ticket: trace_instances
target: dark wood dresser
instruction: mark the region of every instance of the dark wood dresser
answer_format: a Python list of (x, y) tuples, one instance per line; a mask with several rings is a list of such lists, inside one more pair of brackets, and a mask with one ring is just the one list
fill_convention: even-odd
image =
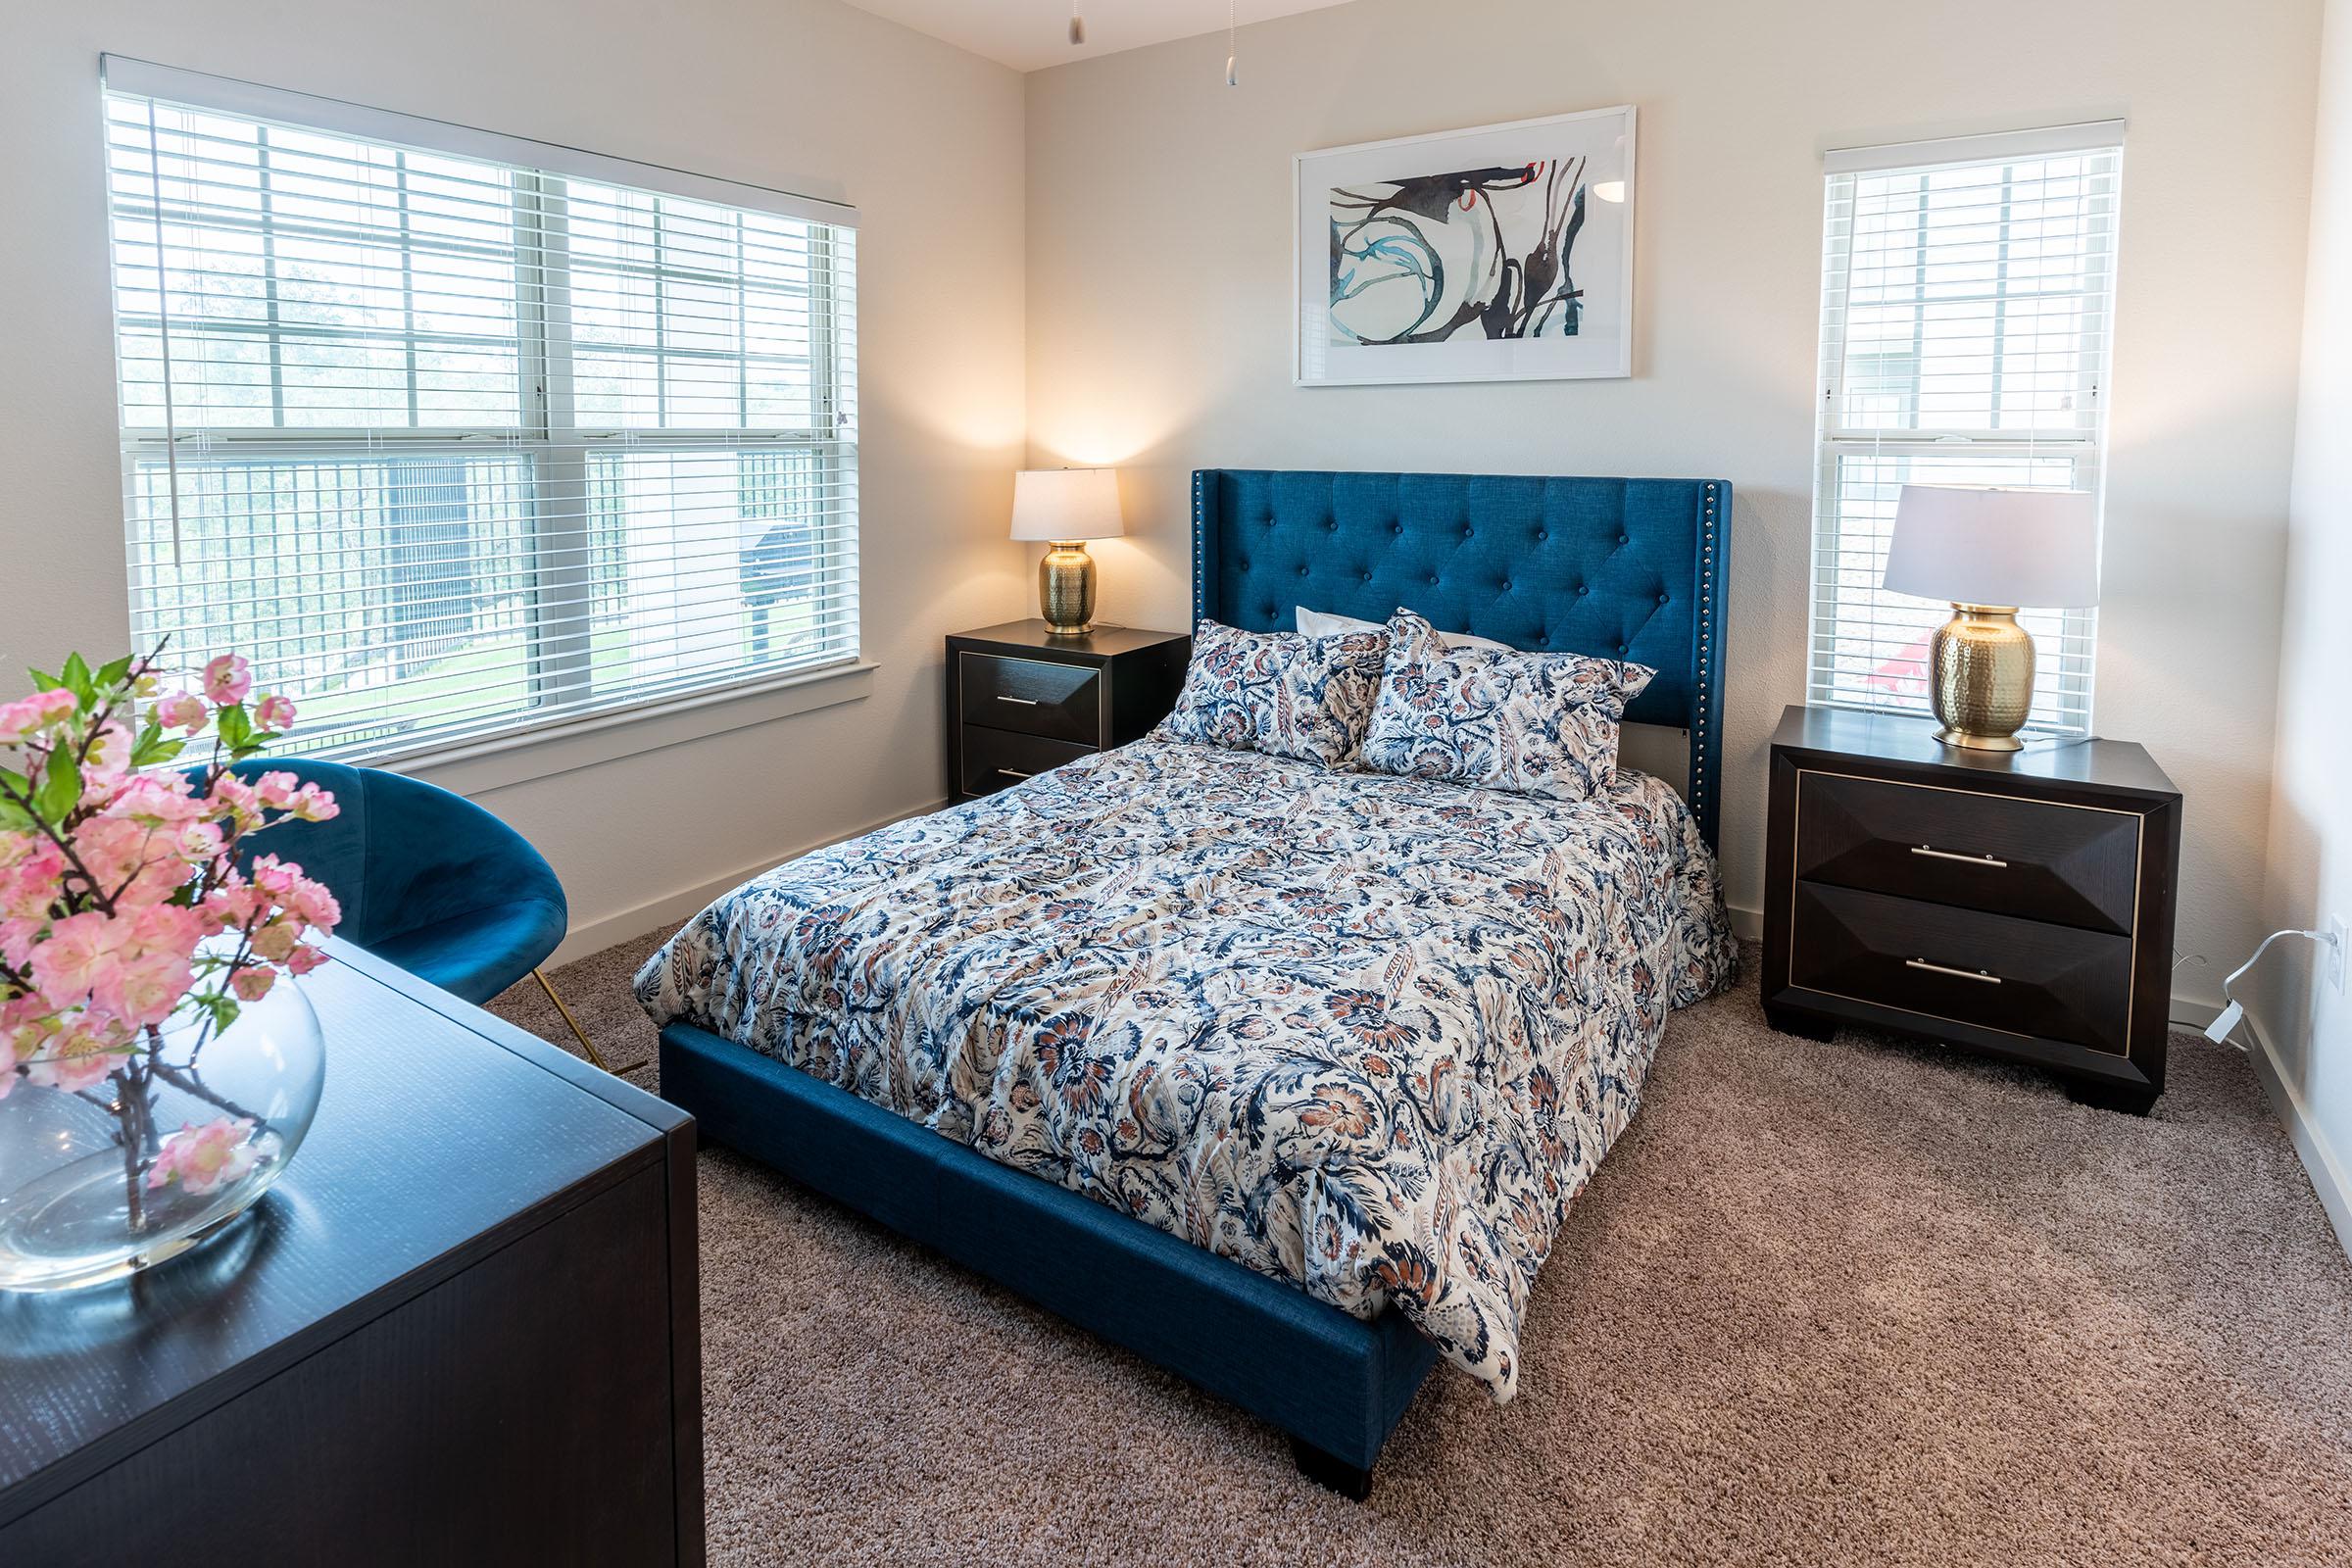
[(131, 1279), (56, 1295), (0, 1296), (0, 1563), (29, 1568), (169, 1562), (188, 1568), (488, 1564), (685, 1565), (704, 1561), (694, 1122), (684, 1113), (367, 955), (337, 943), (337, 959), (306, 980), (328, 1049), (322, 1100), (311, 1134), (284, 1178), (233, 1226), (191, 1252)]
[(1053, 636), (1042, 619), (1031, 618), (947, 637), (949, 795), (953, 805), (998, 791), (1054, 766), (1141, 738), (1169, 712), (1181, 688), (1192, 643), (1188, 634), (1102, 625), (1079, 637)]
[(2163, 1089), (2182, 797), (2140, 746), (2112, 740), (2034, 741), (2012, 755), (1946, 748), (1935, 740), (1933, 721), (1823, 708), (1789, 707), (1772, 743), (1762, 1000), (1775, 1028), (1823, 1039), (1842, 1021), (1895, 1029), (2046, 1067), (2063, 1075), (2070, 1094), (2082, 1102), (2143, 1114)]

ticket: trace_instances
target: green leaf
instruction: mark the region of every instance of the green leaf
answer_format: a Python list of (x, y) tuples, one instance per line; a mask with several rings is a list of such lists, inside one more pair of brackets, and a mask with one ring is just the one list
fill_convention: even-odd
[(50, 754), (43, 781), (34, 803), (39, 814), (50, 823), (61, 825), (79, 802), (82, 791), (82, 779), (76, 760), (69, 750), (61, 746)]
[(174, 760), (184, 750), (185, 742), (179, 739), (164, 739), (158, 734), (151, 733), (142, 736), (134, 747), (131, 756), (131, 763), (134, 768), (143, 768)]
[(240, 703), (220, 709), (217, 713), (216, 722), (220, 740), (236, 756), (240, 756), (252, 746), (253, 731), (250, 718)]
[(13, 800), (0, 798), (0, 830), (24, 830), (33, 827), (33, 819), (30, 813)]
[(82, 704), (87, 705), (94, 700), (96, 692), (87, 663), (78, 653), (70, 654), (61, 671), (61, 681)]
[(36, 668), (29, 668), (27, 673), (37, 692), (45, 692), (61, 688), (63, 684), (56, 676)]
[(127, 680), (136, 661), (134, 656), (126, 655), (108, 663), (99, 670), (94, 677), (95, 683), (100, 689), (110, 689), (120, 686)]

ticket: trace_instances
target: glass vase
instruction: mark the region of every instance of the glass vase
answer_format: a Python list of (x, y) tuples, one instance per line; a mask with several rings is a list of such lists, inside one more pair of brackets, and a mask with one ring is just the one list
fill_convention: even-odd
[(282, 1175), (306, 1137), (318, 1107), (325, 1063), (317, 1015), (295, 980), (281, 976), (262, 1000), (243, 1004), (225, 1030), (201, 1010), (183, 1006), (94, 1082), (74, 1086), (0, 1083), (0, 1290), (58, 1290), (97, 1284), (172, 1258), (226, 1227)]

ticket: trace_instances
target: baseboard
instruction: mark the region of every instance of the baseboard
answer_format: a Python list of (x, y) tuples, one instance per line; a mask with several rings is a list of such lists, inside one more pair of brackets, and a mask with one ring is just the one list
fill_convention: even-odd
[(2343, 1249), (2352, 1255), (2352, 1180), (2328, 1139), (2312, 1115), (2298, 1089), (2286, 1075), (2269, 1039), (2249, 1012), (2242, 1026), (2255, 1043), (2248, 1054), (2278, 1115), (2281, 1121)]
[(943, 808), (948, 803), (943, 799), (778, 853), (718, 877), (676, 890), (585, 924), (574, 925), (547, 962), (551, 965), (568, 962), (664, 926), (678, 924), (701, 910), (720, 895), (780, 864), (809, 853)]

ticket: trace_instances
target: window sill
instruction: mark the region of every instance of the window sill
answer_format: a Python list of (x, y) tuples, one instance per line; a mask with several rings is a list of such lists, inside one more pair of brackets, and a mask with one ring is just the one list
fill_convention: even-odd
[(878, 664), (862, 661), (714, 691), (688, 695), (513, 735), (458, 745), (447, 750), (387, 760), (377, 765), (470, 797), (524, 782), (556, 776), (667, 747), (867, 698)]

